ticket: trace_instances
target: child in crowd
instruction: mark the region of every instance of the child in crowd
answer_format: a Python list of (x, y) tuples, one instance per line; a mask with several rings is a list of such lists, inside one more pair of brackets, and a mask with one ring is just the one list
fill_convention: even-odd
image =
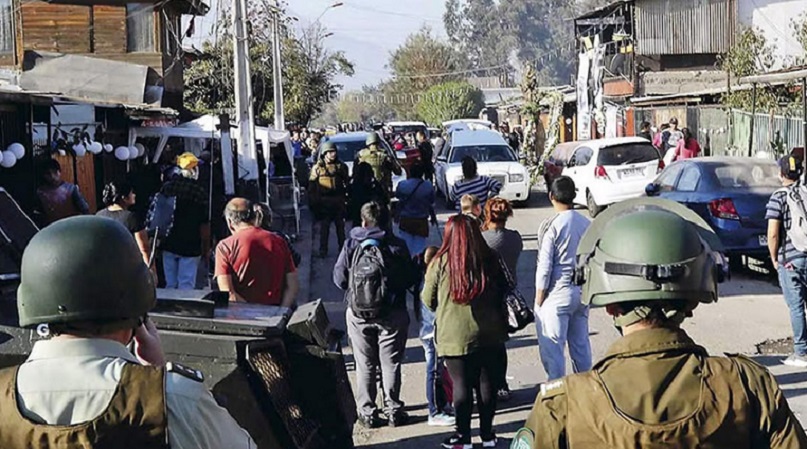
[[(448, 375), (437, 355), (435, 347), (435, 314), (421, 303), (420, 308), (420, 331), (419, 335), (425, 352), (426, 372), (426, 391), (429, 413), (428, 426), (455, 426), (455, 420), (451, 407), (451, 398), (448, 397), (447, 392), (452, 390), (444, 388), (443, 379)], [(439, 249), (430, 245), (419, 258), (418, 262), (423, 273)]]

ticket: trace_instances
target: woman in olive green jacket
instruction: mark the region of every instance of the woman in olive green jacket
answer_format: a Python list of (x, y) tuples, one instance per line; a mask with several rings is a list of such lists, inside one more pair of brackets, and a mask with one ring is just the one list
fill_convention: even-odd
[(476, 389), (480, 419), (480, 433), (484, 447), (496, 447), (496, 437), (492, 427), (496, 406), (496, 390), (502, 380), (504, 363), (502, 359), (507, 334), (504, 300), (506, 284), (501, 271), (498, 255), (486, 245), (476, 221), (464, 215), (456, 215), (447, 222), (442, 246), (428, 267), (421, 299), (427, 307), (436, 312), (436, 345), (439, 356), (443, 357), (453, 381), (453, 396), (456, 415), (456, 434), (445, 440), (442, 447), (452, 449), (471, 449), (470, 423), (473, 405), (473, 389)]

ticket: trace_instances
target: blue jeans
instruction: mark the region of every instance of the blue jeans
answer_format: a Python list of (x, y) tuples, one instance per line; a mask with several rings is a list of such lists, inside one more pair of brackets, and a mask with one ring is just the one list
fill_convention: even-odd
[(166, 288), (170, 288), (186, 290), (191, 290), (196, 288), (196, 280), (200, 257), (184, 257), (164, 250), (163, 255), (163, 265), (166, 284)]
[(447, 401), (445, 395), (442, 385), (440, 361), (436, 353), (434, 338), (426, 338), (421, 340), (425, 355), (426, 373), (426, 393), (428, 406), (429, 416), (434, 416), (443, 411)]
[(536, 312), (536, 327), (541, 360), (549, 380), (554, 380), (564, 377), (566, 373), (565, 348), (568, 344), (574, 372), (578, 373), (590, 370), (592, 366), (592, 357), (589, 336), (589, 309), (577, 299), (572, 299), (563, 294), (556, 296), (550, 295), (543, 304)]
[(397, 233), (398, 237), (405, 241), (410, 254), (413, 257), (422, 253), (426, 249), (427, 245), (428, 238), (426, 237), (416, 236), (403, 231), (399, 229)]
[(803, 356), (807, 356), (807, 321), (805, 315), (805, 308), (807, 296), (807, 258), (801, 258), (789, 263), (786, 267), (780, 264), (778, 270), (779, 278), (785, 301), (789, 309), (792, 329), (794, 336), (794, 351), (796, 355)]

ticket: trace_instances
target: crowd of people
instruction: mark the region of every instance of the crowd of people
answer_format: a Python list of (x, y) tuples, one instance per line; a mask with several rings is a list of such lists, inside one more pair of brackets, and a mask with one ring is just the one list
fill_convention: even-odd
[(651, 142), (658, 151), (665, 164), (665, 166), (677, 161), (701, 156), (702, 149), (696, 137), (689, 128), (679, 128), (678, 118), (672, 117), (669, 122), (661, 125), (660, 129), (655, 129), (650, 122), (645, 121), (641, 123), (639, 132), (636, 137), (641, 137)]

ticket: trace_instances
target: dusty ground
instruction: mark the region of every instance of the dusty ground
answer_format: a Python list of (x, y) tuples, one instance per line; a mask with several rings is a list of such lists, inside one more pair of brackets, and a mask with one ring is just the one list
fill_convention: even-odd
[[(776, 376), (790, 404), (803, 423), (807, 423), (807, 371), (786, 367), (780, 364), (789, 349), (788, 343), (769, 344), (790, 337), (789, 317), (779, 289), (770, 278), (753, 272), (735, 275), (730, 282), (721, 286), (721, 298), (717, 304), (701, 306), (684, 326), (693, 338), (714, 354), (727, 352), (753, 355), (758, 362), (768, 366)], [(369, 431), (357, 427), (354, 440), (357, 446), (378, 449), (416, 449), (435, 448), (453, 429), (428, 427), (426, 421), (424, 356), (414, 323), (410, 330), (403, 376), (403, 398), (414, 421), (411, 425), (398, 428), (385, 428)], [(495, 423), (501, 438), (500, 447), (507, 447), (509, 439), (526, 419), (540, 383), (546, 379), (538, 354), (534, 327), (529, 327), (509, 340), (507, 347), (509, 359), (508, 378), (514, 394), (511, 401), (500, 404)], [(534, 273), (536, 262), (536, 232), (541, 221), (552, 214), (544, 193), (535, 192), (528, 207), (517, 210), (510, 227), (519, 230), (524, 238), (525, 248), (520, 259), (518, 273), (522, 291), (527, 298), (534, 296)], [(312, 299), (321, 298), (326, 301), (329, 315), (336, 326), (344, 329), (344, 308), (341, 292), (332, 285), (331, 277), (336, 255), (336, 243), (332, 242), (330, 258), (314, 259), (300, 274), (308, 281), (302, 296)], [(590, 321), (591, 338), (595, 360), (603, 355), (607, 348), (619, 336), (603, 310), (593, 310)], [(299, 246), (306, 258), (310, 255), (310, 224), (304, 224), (304, 234)], [(761, 347), (765, 355), (758, 355), (757, 345), (769, 342)], [(352, 367), (348, 348), (348, 366)]]

